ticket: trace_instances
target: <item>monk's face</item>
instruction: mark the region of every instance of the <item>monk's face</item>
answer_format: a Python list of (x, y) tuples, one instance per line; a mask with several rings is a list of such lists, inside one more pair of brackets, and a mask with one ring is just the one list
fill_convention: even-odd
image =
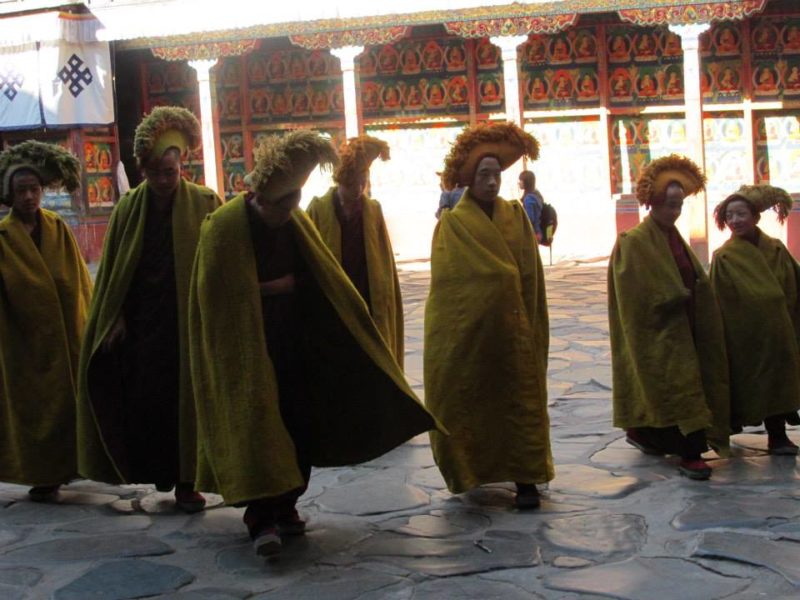
[(477, 201), (485, 203), (490, 203), (494, 201), (498, 194), (501, 181), (501, 168), (497, 158), (489, 156), (482, 159), (478, 164), (474, 178), (473, 184), (470, 188), (470, 193)]
[(650, 213), (653, 219), (661, 226), (670, 229), (681, 215), (685, 194), (682, 186), (676, 183), (670, 183), (667, 188), (664, 201), (656, 205), (652, 206)]
[(180, 183), (181, 175), (181, 168), (180, 153), (177, 148), (169, 148), (160, 159), (150, 161), (144, 168), (144, 174), (149, 187), (157, 198), (167, 200), (172, 199)]
[(11, 180), (13, 201), (12, 206), (15, 214), (25, 220), (35, 216), (39, 209), (43, 195), (43, 191), (41, 183), (39, 179), (33, 172), (26, 170), (21, 170), (13, 175)]
[(268, 201), (263, 199), (257, 194), (253, 197), (260, 216), (265, 224), (271, 228), (276, 228), (287, 223), (290, 218), (291, 212), (298, 207), (301, 199), (301, 190), (297, 189), (292, 191), (277, 199)]
[(367, 185), (369, 176), (368, 171), (362, 171), (353, 177), (351, 181), (340, 183), (338, 185), (338, 194), (343, 203), (352, 203), (358, 201), (365, 192)]
[(748, 237), (753, 234), (759, 220), (760, 215), (754, 211), (749, 203), (743, 200), (734, 200), (727, 204), (725, 212), (725, 222), (733, 234), (737, 237)]

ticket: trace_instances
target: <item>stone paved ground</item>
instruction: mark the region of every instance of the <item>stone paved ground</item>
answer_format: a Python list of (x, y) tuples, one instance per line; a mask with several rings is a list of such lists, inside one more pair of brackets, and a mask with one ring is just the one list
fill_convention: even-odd
[[(674, 461), (644, 456), (626, 446), (610, 422), (610, 368), (603, 268), (563, 265), (547, 269), (552, 334), (549, 377), (550, 409), (557, 476), (545, 493), (541, 511), (522, 514), (512, 509), (510, 485), (495, 485), (456, 498), (445, 490), (424, 435), (364, 466), (316, 471), (300, 509), (311, 520), (308, 536), (288, 543), (280, 559), (268, 563), (254, 556), (241, 522), (241, 509), (222, 506), (217, 497), (205, 513), (193, 516), (175, 513), (167, 496), (143, 486), (112, 487), (90, 482), (75, 483), (62, 492), (59, 505), (35, 505), (26, 500), (25, 488), (0, 484), (0, 598), (110, 599), (152, 596), (189, 599), (280, 598), (307, 599), (545, 598), (716, 599), (797, 598), (800, 594), (800, 492), (794, 458), (766, 456), (764, 434), (754, 431), (738, 436), (734, 459), (715, 461), (712, 481), (695, 483), (679, 476)], [(406, 360), (412, 382), (421, 395), (422, 321), (429, 273), (411, 270), (403, 273), (409, 353)]]

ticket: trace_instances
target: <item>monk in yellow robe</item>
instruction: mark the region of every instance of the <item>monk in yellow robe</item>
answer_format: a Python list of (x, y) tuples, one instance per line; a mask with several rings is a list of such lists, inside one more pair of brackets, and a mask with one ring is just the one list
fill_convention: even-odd
[(228, 505), (246, 505), (244, 520), (258, 555), (271, 556), (281, 551), (281, 536), (303, 534), (306, 527), (295, 506), (308, 484), (311, 467), (341, 466), (371, 460), (414, 436), (437, 426), (437, 422), (416, 399), (383, 336), (376, 327), (365, 304), (305, 213), (298, 208), (301, 188), (316, 165), (335, 162), (336, 152), (327, 140), (310, 130), (301, 130), (267, 140), (257, 149), (255, 170), (250, 177), (251, 191), (238, 196), (207, 218), (202, 228), (191, 285), (190, 320), (191, 363), (198, 420), (198, 489), (220, 492)]
[(487, 483), (511, 481), (517, 484), (516, 506), (535, 509), (541, 503), (536, 485), (551, 480), (554, 476), (549, 437), (546, 379), (549, 336), (544, 274), (531, 224), (520, 202), (504, 200), (498, 196), (501, 172), (525, 155), (534, 161), (538, 154), (538, 142), (513, 123), (480, 125), (460, 134), (446, 160), (442, 177), (446, 187), (468, 186), (455, 208), (442, 213), (433, 237), (430, 293), (426, 304), (424, 372), (425, 403), (449, 430), (450, 436), (431, 432), (432, 451), (449, 489), (456, 494)]
[(792, 199), (786, 191), (769, 185), (742, 186), (715, 208), (715, 220), (720, 230), (729, 227), (732, 234), (730, 239), (713, 254), (710, 276), (722, 312), (730, 371), (731, 395), (731, 423), (733, 431), (739, 431), (743, 426), (764, 424), (768, 434), (768, 449), (771, 454), (796, 456), (799, 447), (786, 436), (785, 423), (799, 424), (797, 411), (800, 406), (800, 353), (797, 348), (800, 337), (800, 267), (782, 242), (767, 235), (758, 226), (761, 213), (774, 207), (782, 224), (792, 208)]
[(684, 198), (705, 188), (705, 176), (695, 164), (685, 157), (672, 155), (652, 161), (645, 169), (637, 185), (637, 196), (640, 203), (650, 208), (650, 213), (640, 225), (619, 235), (610, 259), (608, 273), (608, 294), (613, 383), (614, 425), (625, 429), (629, 443), (648, 455), (674, 454), (680, 456), (679, 471), (690, 478), (702, 480), (710, 477), (711, 469), (701, 456), (707, 449), (707, 440), (721, 455), (727, 453), (729, 430), (729, 397), (728, 372), (721, 315), (709, 280), (701, 265), (674, 225), (682, 210)]
[(399, 364), (403, 366), (404, 324), (401, 292), (392, 248), (380, 203), (365, 194), (369, 180), (369, 168), (376, 158), (389, 159), (389, 145), (382, 140), (364, 135), (349, 140), (340, 153), (340, 162), (334, 172), (334, 180), (337, 184), (320, 197), (314, 197), (306, 210), (308, 215), (318, 228), (323, 239), (335, 256), (366, 303), (378, 329), (384, 337)]
[(187, 309), (190, 277), (201, 223), (221, 202), (213, 190), (187, 182), (181, 176), (181, 155), (200, 144), (200, 124), (191, 112), (181, 107), (158, 107), (136, 129), (134, 152), (146, 179), (119, 201), (111, 215), (81, 356), (78, 405), (78, 445), (80, 473), (88, 478), (114, 483), (153, 483), (164, 492), (175, 486), (176, 506), (187, 512), (202, 510), (206, 500), (192, 488), (196, 464), (195, 417), (189, 368)]
[(75, 399), (79, 348), (91, 295), (91, 279), (76, 242), (68, 227), (57, 214), (41, 208), (44, 187), (62, 185), (70, 192), (80, 184), (79, 161), (62, 147), (29, 140), (0, 153), (0, 178), (3, 203), (11, 206), (11, 211), (0, 223), (0, 414), (0, 481), (34, 486), (28, 491), (32, 501), (54, 500), (61, 485), (77, 477), (75, 434)]

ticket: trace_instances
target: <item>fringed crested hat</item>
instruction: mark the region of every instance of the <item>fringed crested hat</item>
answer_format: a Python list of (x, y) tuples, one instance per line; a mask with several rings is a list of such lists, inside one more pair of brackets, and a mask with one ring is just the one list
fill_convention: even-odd
[(771, 208), (777, 213), (778, 220), (782, 225), (788, 217), (792, 207), (792, 199), (788, 192), (781, 188), (765, 184), (759, 185), (742, 185), (737, 191), (730, 195), (715, 208), (714, 215), (716, 224), (720, 230), (724, 230), (726, 223), (725, 213), (728, 205), (735, 200), (743, 200), (750, 204), (759, 214)]
[(339, 154), (340, 161), (332, 177), (338, 183), (349, 183), (360, 173), (368, 170), (373, 162), (378, 158), (386, 162), (390, 157), (390, 151), (388, 143), (380, 139), (366, 135), (351, 138), (342, 147)]
[(532, 160), (537, 160), (539, 153), (539, 143), (533, 136), (511, 122), (501, 123), (482, 124), (465, 129), (454, 142), (445, 160), (442, 181), (449, 190), (458, 186), (471, 186), (479, 161), (486, 156), (493, 156), (498, 159), (501, 169), (505, 170), (525, 155)]
[(674, 154), (651, 161), (643, 171), (637, 184), (636, 195), (640, 204), (648, 207), (664, 202), (666, 190), (670, 183), (676, 182), (680, 184), (687, 196), (693, 195), (705, 189), (706, 176), (696, 164), (687, 157)]
[(255, 168), (248, 176), (249, 186), (263, 201), (272, 202), (295, 190), (301, 189), (315, 167), (334, 167), (338, 162), (336, 151), (328, 139), (311, 130), (303, 129), (290, 132), (283, 136), (268, 136), (255, 151)]
[(71, 192), (80, 186), (80, 164), (77, 158), (67, 150), (58, 145), (31, 140), (16, 145), (0, 153), (0, 181), (2, 181), (2, 202), (10, 206), (13, 201), (12, 179), (14, 174), (22, 170), (29, 170), (35, 173), (40, 180), (43, 187), (48, 187), (61, 185)]
[(145, 117), (136, 129), (134, 140), (134, 154), (140, 167), (154, 159), (160, 159), (167, 150), (172, 147), (178, 148), (182, 153), (188, 150), (194, 150), (200, 146), (202, 140), (200, 123), (191, 111), (181, 107), (169, 106), (155, 107), (150, 114)]

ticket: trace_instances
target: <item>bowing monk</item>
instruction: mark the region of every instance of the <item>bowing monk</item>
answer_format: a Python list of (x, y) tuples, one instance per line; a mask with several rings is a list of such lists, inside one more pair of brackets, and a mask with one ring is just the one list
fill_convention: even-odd
[(517, 486), (516, 506), (523, 509), (539, 507), (540, 499), (536, 484), (550, 481), (554, 475), (549, 438), (546, 379), (549, 337), (544, 275), (532, 226), (520, 202), (507, 202), (498, 196), (501, 173), (524, 155), (533, 160), (538, 156), (537, 140), (511, 123), (479, 125), (461, 132), (447, 157), (442, 177), (447, 187), (468, 186), (457, 206), (442, 213), (434, 233), (431, 262), (431, 286), (425, 314), (424, 378), (426, 405), (449, 429), (450, 437), (431, 432), (433, 454), (450, 491), (458, 494), (485, 483), (511, 481)]
[(0, 181), (3, 203), (11, 207), (10, 213), (0, 222), (0, 414), (0, 481), (30, 485), (29, 497), (36, 502), (55, 499), (61, 485), (77, 477), (75, 430), (75, 399), (79, 350), (92, 290), (91, 279), (76, 242), (68, 227), (57, 214), (41, 208), (44, 187), (64, 186), (70, 192), (80, 185), (80, 166), (77, 159), (59, 146), (29, 140), (0, 153)]
[(608, 296), (612, 360), (614, 425), (627, 431), (626, 441), (648, 455), (674, 454), (680, 456), (679, 471), (690, 478), (702, 480), (710, 478), (711, 469), (701, 456), (707, 449), (707, 439), (719, 454), (727, 453), (729, 428), (729, 397), (728, 372), (721, 315), (709, 280), (699, 262), (675, 226), (686, 197), (704, 189), (706, 178), (699, 168), (686, 157), (671, 155), (651, 162), (644, 170), (637, 185), (637, 199), (651, 211), (641, 224), (619, 236), (610, 259), (608, 273)]
[(194, 406), (189, 369), (187, 314), (189, 281), (202, 219), (221, 203), (213, 190), (185, 181), (181, 176), (181, 155), (200, 144), (200, 127), (196, 118), (186, 108), (157, 107), (137, 127), (133, 150), (146, 179), (122, 198), (113, 210), (106, 237), (81, 357), (78, 405), (78, 441), (80, 473), (88, 478), (113, 483), (152, 483), (163, 492), (175, 487), (176, 506), (189, 513), (204, 509), (205, 499), (193, 489), (196, 455)]
[(800, 268), (783, 243), (765, 234), (758, 226), (762, 212), (774, 207), (781, 224), (785, 221), (792, 207), (792, 199), (785, 190), (767, 185), (743, 186), (716, 207), (714, 217), (720, 231), (729, 226), (732, 236), (713, 256), (710, 275), (722, 313), (730, 372), (731, 400), (731, 423), (733, 431), (740, 431), (743, 426), (764, 424), (768, 434), (768, 450), (771, 455), (796, 455), (799, 447), (786, 436), (785, 423), (798, 424), (797, 410), (800, 406), (800, 353), (797, 346), (800, 333)]
[(268, 557), (281, 551), (281, 536), (304, 534), (305, 524), (295, 506), (308, 484), (311, 467), (341, 466), (370, 460), (437, 424), (416, 399), (365, 304), (305, 213), (298, 209), (302, 187), (313, 169), (336, 161), (336, 152), (326, 139), (308, 130), (298, 130), (281, 137), (271, 136), (257, 149), (255, 169), (250, 177), (252, 191), (239, 195), (206, 219), (202, 228), (191, 286), (190, 321), (191, 361), (198, 420), (198, 488), (221, 493), (229, 505), (247, 506), (243, 517), (257, 554)]
[(370, 165), (377, 158), (389, 160), (389, 145), (382, 140), (364, 135), (349, 140), (340, 153), (340, 161), (334, 172), (334, 180), (337, 184), (320, 197), (315, 197), (308, 206), (308, 215), (318, 228), (322, 237), (366, 303), (378, 329), (384, 337), (399, 364), (403, 366), (404, 328), (402, 298), (393, 252), (380, 203), (364, 194), (368, 186)]

